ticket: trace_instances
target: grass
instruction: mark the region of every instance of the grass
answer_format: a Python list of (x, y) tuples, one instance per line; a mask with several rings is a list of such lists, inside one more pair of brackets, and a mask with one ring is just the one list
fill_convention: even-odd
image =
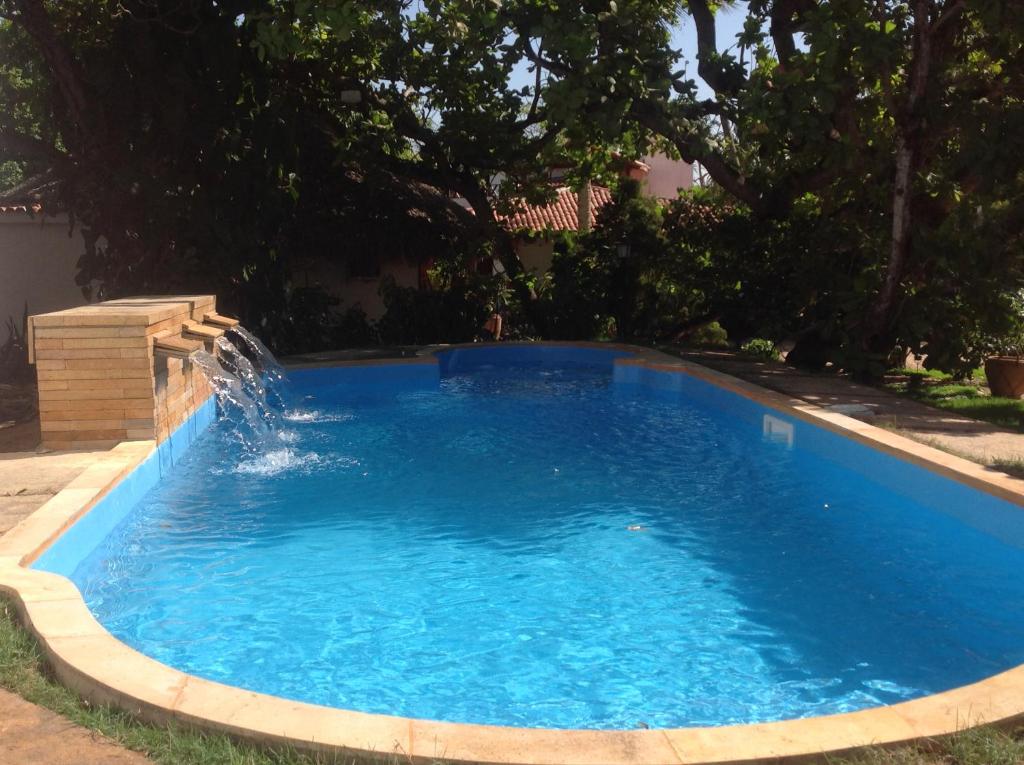
[(1021, 765), (1024, 761), (1024, 741), (1019, 732), (1015, 734), (992, 728), (979, 727), (965, 730), (943, 740), (930, 742), (925, 746), (900, 748), (889, 750), (877, 748), (869, 749), (852, 757), (828, 760), (829, 765)]
[(1024, 400), (990, 396), (985, 386), (983, 373), (978, 369), (968, 380), (956, 381), (944, 373), (931, 370), (895, 369), (887, 375), (884, 387), (888, 390), (965, 417), (986, 421), (1001, 427), (1024, 433)]
[[(146, 724), (119, 710), (92, 705), (53, 679), (36, 641), (18, 622), (12, 605), (0, 597), (0, 687), (61, 715), (76, 724), (96, 732), (127, 748), (140, 752), (161, 765), (361, 765), (368, 760), (325, 756), (314, 757), (289, 750), (271, 750), (237, 742), (225, 736), (204, 733), (180, 727), (163, 727)], [(871, 747), (853, 756), (824, 760), (831, 765), (1024, 765), (1024, 736), (989, 728), (974, 728), (923, 746), (910, 746), (889, 750)], [(397, 765), (407, 762), (406, 758), (394, 755), (374, 761)]]
[[(0, 686), (81, 726), (97, 732), (124, 747), (142, 753), (160, 765), (359, 765), (370, 761), (338, 756), (310, 756), (291, 750), (263, 748), (234, 741), (226, 736), (199, 732), (178, 726), (164, 727), (146, 724), (119, 710), (92, 705), (53, 679), (36, 641), (18, 622), (13, 606), (0, 597)], [(393, 756), (382, 760), (397, 765), (407, 760)]]

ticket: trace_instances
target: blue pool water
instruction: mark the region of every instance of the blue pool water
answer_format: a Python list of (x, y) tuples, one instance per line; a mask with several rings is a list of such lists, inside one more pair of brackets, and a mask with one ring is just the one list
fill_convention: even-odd
[(1024, 527), (1021, 509), (685, 376), (621, 367), (613, 376), (610, 353), (498, 349), (444, 355), (439, 369), (423, 365), (298, 371), (290, 383), (303, 411), (290, 420), (288, 449), (260, 457), (242, 457), (223, 424), (215, 424), (92, 550), (59, 542), (38, 565), (71, 575), (99, 620), (119, 639), (156, 659), (195, 675), (283, 697), (356, 710), (454, 721), (555, 728), (621, 728), (727, 724), (833, 713), (901, 701), (977, 680), (1024, 661)]

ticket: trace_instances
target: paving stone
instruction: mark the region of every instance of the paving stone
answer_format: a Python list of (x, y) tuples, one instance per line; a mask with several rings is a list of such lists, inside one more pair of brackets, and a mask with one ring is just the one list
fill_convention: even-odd
[(53, 495), (47, 494), (41, 495), (0, 496), (0, 534), (3, 534), (46, 502)]
[(128, 750), (41, 707), (31, 704), (8, 692), (0, 690), (0, 763), (7, 765), (146, 765), (152, 761), (142, 755)]
[(908, 437), (983, 464), (1024, 462), (1024, 435), (942, 410), (831, 374), (811, 374), (777, 363), (747, 360), (734, 353), (722, 351), (686, 351), (681, 354), (686, 359), (796, 398), (825, 407), (860, 405), (874, 413), (866, 417), (851, 415), (872, 423), (894, 429)]
[(97, 458), (101, 452), (93, 450), (88, 451), (39, 453), (35, 452), (19, 452), (0, 454), (0, 497), (30, 494), (54, 494), (72, 480)]

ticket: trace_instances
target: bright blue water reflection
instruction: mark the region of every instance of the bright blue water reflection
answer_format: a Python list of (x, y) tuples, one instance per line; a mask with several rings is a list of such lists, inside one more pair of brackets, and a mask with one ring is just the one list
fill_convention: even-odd
[(114, 635), (160, 661), (202, 677), (294, 699), (366, 711), (455, 721), (568, 728), (713, 725), (823, 714), (900, 701), (970, 682), (1024, 661), (1024, 558), (1019, 509), (696, 382), (662, 376), (645, 388), (638, 371), (613, 383), (608, 359), (512, 357), (491, 352), (444, 363), (441, 384), (406, 368), (391, 385), (386, 367), (363, 375), (323, 369), (295, 378), (296, 394), (311, 394), (288, 451), (241, 463), (230, 438), (215, 426), (73, 573), (93, 612)]

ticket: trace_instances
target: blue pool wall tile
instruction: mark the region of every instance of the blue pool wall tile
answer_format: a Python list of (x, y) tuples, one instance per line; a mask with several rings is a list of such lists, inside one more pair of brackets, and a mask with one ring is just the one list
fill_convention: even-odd
[(548, 345), (518, 345), (496, 346), (483, 345), (478, 347), (463, 347), (439, 351), (436, 355), (439, 363), (441, 376), (468, 372), (483, 367), (499, 364), (517, 364), (546, 365), (564, 367), (582, 367), (612, 369), (615, 359), (632, 356), (632, 352), (609, 348)]
[(766, 406), (691, 375), (630, 365), (616, 365), (614, 373), (615, 386), (625, 394), (643, 392), (667, 399), (685, 400), (707, 406), (721, 415), (740, 421), (748, 427), (751, 438), (776, 441), (780, 448), (798, 449), (862, 474), (894, 493), (935, 509), (1003, 542), (1016, 547), (1024, 546), (1024, 507), (1020, 506), (848, 437)]
[(150, 454), (90, 510), (68, 529), (33, 563), (31, 567), (70, 577), (78, 566), (102, 541), (106, 536), (124, 520), (142, 497), (181, 459), (191, 446), (216, 419), (217, 411), (215, 400), (212, 396)]
[(614, 366), (613, 381), (617, 388), (628, 391), (642, 388), (643, 393), (667, 400), (679, 399), (681, 396), (692, 402), (703, 405), (760, 428), (765, 407), (743, 396), (685, 373), (673, 372), (629, 364), (622, 364)]
[(440, 381), (439, 364), (417, 362), (324, 367), (288, 370), (288, 378), (305, 392), (320, 395), (333, 393), (344, 394), (348, 392), (362, 393), (387, 388), (393, 391), (438, 389)]
[[(631, 365), (614, 365), (614, 359), (632, 355), (627, 352), (609, 349), (556, 346), (485, 346), (438, 352), (438, 364), (411, 363), (293, 370), (288, 374), (302, 391), (324, 399), (372, 394), (395, 395), (405, 391), (438, 390), (441, 377), (497, 363), (520, 363), (609, 368), (617, 395), (651, 395), (669, 400), (685, 400), (711, 408), (715, 415), (743, 422), (753, 439), (774, 441), (783, 449), (797, 449), (859, 472), (898, 494), (912, 498), (1008, 544), (1019, 547), (1024, 539), (1024, 508), (831, 431), (765, 406), (694, 376)], [(106, 535), (125, 519), (140, 498), (166, 474), (217, 416), (212, 398), (92, 509), (67, 531), (35, 562), (34, 567), (70, 576)]]

